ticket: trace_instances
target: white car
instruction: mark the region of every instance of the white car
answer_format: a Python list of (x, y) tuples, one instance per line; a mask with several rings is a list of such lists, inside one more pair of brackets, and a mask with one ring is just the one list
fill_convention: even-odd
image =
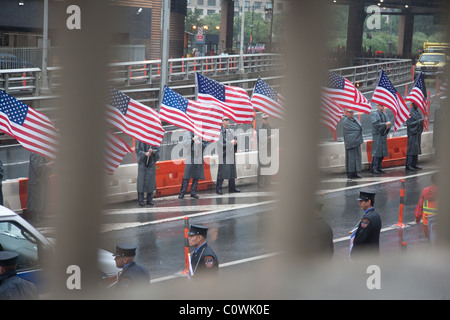
[[(42, 234), (28, 222), (8, 208), (0, 206), (0, 250), (19, 252), (17, 275), (34, 283), (35, 283), (39, 290), (40, 294), (47, 293), (47, 289), (45, 283), (43, 270), (45, 262), (49, 260), (43, 258), (53, 254), (54, 243)], [(111, 252), (99, 249), (98, 254), (99, 281), (104, 287), (108, 287), (116, 282), (118, 273), (121, 269), (117, 268)]]

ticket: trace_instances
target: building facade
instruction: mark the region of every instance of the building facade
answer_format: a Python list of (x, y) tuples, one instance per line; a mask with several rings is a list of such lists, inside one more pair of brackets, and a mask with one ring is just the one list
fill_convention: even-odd
[[(216, 13), (220, 13), (222, 5), (222, 0), (188, 0), (187, 8), (191, 11), (198, 9), (202, 17), (211, 14)], [(272, 0), (235, 0), (234, 3), (235, 11), (235, 15), (239, 12), (239, 8), (243, 3), (247, 10), (253, 10), (254, 13), (265, 14), (267, 9), (272, 9)], [(274, 0), (273, 4), (275, 13), (280, 12), (284, 12), (288, 10), (289, 6), (289, 0)]]
[[(112, 45), (130, 50), (137, 48), (141, 51), (139, 57), (146, 59), (159, 59), (161, 55), (161, 43), (162, 39), (161, 26), (161, 11), (163, 0), (110, 0), (111, 8), (109, 13), (114, 21), (112, 33), (113, 41)], [(37, 49), (42, 48), (43, 31), (44, 1), (40, 0), (25, 0), (21, 1), (3, 1), (0, 13), (0, 52), (16, 48)], [(187, 7), (187, 0), (171, 0), (169, 56), (174, 57), (182, 57), (185, 43), (184, 38), (184, 24)], [(66, 8), (70, 5), (70, 1), (49, 1), (48, 18), (49, 47), (58, 47), (56, 34), (61, 26), (61, 21), (67, 18)], [(134, 58), (124, 55), (118, 60), (127, 61)]]

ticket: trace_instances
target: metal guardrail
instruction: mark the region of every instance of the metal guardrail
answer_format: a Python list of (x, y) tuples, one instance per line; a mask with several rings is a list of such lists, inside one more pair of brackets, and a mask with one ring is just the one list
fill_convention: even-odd
[[(217, 56), (212, 56), (169, 59), (169, 82), (177, 80), (187, 80), (194, 79), (196, 71), (209, 76), (215, 76), (222, 75), (237, 74), (241, 72), (240, 59), (240, 55), (221, 55)], [(109, 64), (109, 80), (114, 86), (128, 87), (139, 85), (151, 84), (160, 81), (161, 69), (161, 60), (149, 60), (147, 61), (123, 62)], [(27, 95), (37, 96), (41, 95), (40, 89), (44, 89), (41, 84), (41, 69), (37, 68), (27, 68), (25, 69), (16, 69), (0, 70), (0, 89), (4, 90), (9, 93), (23, 93)], [(247, 73), (280, 70), (283, 66), (283, 59), (281, 54), (249, 54), (244, 56), (242, 69)], [(58, 89), (61, 85), (62, 75), (62, 67), (47, 67), (48, 83), (48, 90), (44, 90), (46, 95), (57, 93)]]
[[(337, 73), (351, 82), (358, 85), (358, 89), (363, 89), (375, 84), (378, 78), (381, 69), (383, 69), (392, 82), (399, 80), (403, 80), (409, 77), (414, 79), (414, 74), (412, 71), (412, 60), (408, 59), (368, 59), (358, 58), (361, 64), (356, 66), (329, 70), (332, 72)], [(369, 63), (374, 61), (379, 61), (375, 63)]]

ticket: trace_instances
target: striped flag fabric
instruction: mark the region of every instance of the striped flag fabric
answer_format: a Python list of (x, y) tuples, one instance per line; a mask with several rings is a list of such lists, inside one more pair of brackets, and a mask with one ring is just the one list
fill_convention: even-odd
[(394, 87), (389, 79), (384, 72), (384, 70), (381, 70), (379, 79), (376, 87), (373, 93), (372, 102), (382, 105), (390, 109), (394, 113), (395, 119), (394, 132), (408, 119), (410, 115), (410, 111), (402, 97)]
[(205, 103), (213, 104), (221, 107), (224, 115), (226, 115), (236, 123), (252, 123), (254, 114), (253, 106), (245, 89), (233, 86), (226, 86), (212, 79), (206, 77), (197, 72), (196, 75), (196, 87), (197, 91), (196, 100)]
[(104, 166), (106, 173), (112, 175), (117, 168), (121, 163), (125, 155), (132, 152), (132, 150), (128, 144), (122, 139), (108, 130), (106, 133), (105, 161)]
[(143, 104), (136, 101), (120, 91), (114, 88), (110, 88), (107, 104), (107, 113), (106, 118), (108, 122), (126, 134), (149, 145), (156, 146), (160, 146), (164, 136), (165, 131), (164, 130), (157, 112), (151, 108)]
[(56, 157), (60, 136), (51, 120), (46, 116), (30, 107), (3, 91), (0, 91), (0, 130), (14, 138), (26, 149), (42, 156), (46, 158), (54, 160)]
[(332, 131), (336, 131), (337, 125), (342, 117), (343, 113), (343, 108), (328, 97), (324, 94), (321, 94), (321, 111), (319, 120), (321, 124), (328, 128)]
[(372, 108), (370, 103), (368, 99), (364, 97), (360, 91), (347, 79), (335, 73), (331, 72), (327, 72), (323, 84), (323, 93), (330, 99), (337, 103), (342, 107), (364, 113), (369, 114)]
[(176, 126), (193, 132), (204, 140), (213, 142), (218, 140), (221, 132), (222, 119), (223, 115), (222, 108), (216, 104), (208, 104), (189, 100), (168, 87), (166, 85), (164, 89), (164, 94), (159, 114), (160, 119)]
[(258, 77), (252, 96), (251, 101), (253, 108), (267, 114), (271, 117), (284, 120), (284, 114), (285, 98), (276, 91), (262, 79)]
[(425, 115), (427, 114), (427, 98), (426, 85), (425, 85), (423, 73), (420, 73), (415, 82), (414, 85), (409, 94), (405, 99), (405, 101), (409, 101), (416, 104), (419, 108), (424, 116)]

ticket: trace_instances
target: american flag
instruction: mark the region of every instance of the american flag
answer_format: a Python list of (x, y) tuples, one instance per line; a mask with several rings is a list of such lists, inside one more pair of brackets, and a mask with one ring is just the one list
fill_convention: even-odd
[(165, 85), (163, 99), (159, 114), (161, 120), (193, 132), (204, 140), (212, 142), (217, 141), (220, 135), (222, 122), (223, 113), (220, 106), (213, 104), (208, 104), (196, 101), (192, 101), (187, 99), (166, 86)]
[(245, 89), (233, 86), (226, 86), (212, 79), (206, 77), (196, 72), (197, 101), (216, 105), (221, 107), (224, 114), (237, 123), (252, 123), (254, 114), (253, 106)]
[(115, 88), (110, 88), (107, 106), (107, 121), (118, 129), (140, 141), (153, 146), (160, 146), (165, 132), (163, 128), (157, 112), (151, 108), (136, 101)]
[(59, 134), (51, 120), (48, 117), (26, 105), (3, 91), (0, 91), (0, 130), (14, 138), (26, 149), (49, 159), (55, 159), (60, 138)]
[(332, 131), (336, 131), (337, 125), (341, 118), (343, 114), (343, 108), (328, 97), (322, 93), (321, 98), (321, 112), (319, 120), (324, 126), (328, 128)]
[(108, 130), (106, 133), (106, 142), (105, 161), (104, 165), (106, 173), (111, 175), (115, 170), (121, 163), (125, 155), (132, 152), (132, 150), (128, 144), (125, 141)]
[(272, 117), (284, 120), (284, 111), (285, 99), (270, 86), (266, 82), (259, 78), (256, 83), (251, 100), (251, 102), (254, 108)]
[(427, 114), (427, 95), (426, 88), (423, 75), (421, 72), (420, 74), (417, 78), (411, 91), (407, 97), (404, 99), (407, 101), (413, 102), (414, 103), (419, 107), (422, 112), (423, 116)]
[(379, 81), (373, 93), (372, 102), (382, 105), (388, 108), (393, 111), (395, 118), (394, 132), (409, 118), (410, 114), (409, 110), (405, 102), (401, 96), (394, 87), (382, 69), (381, 69)]
[(351, 109), (360, 112), (364, 113), (369, 114), (371, 110), (371, 105), (368, 99), (364, 97), (360, 91), (347, 79), (335, 73), (327, 72), (324, 80), (323, 87), (323, 92), (327, 97), (340, 105), (341, 107)]

